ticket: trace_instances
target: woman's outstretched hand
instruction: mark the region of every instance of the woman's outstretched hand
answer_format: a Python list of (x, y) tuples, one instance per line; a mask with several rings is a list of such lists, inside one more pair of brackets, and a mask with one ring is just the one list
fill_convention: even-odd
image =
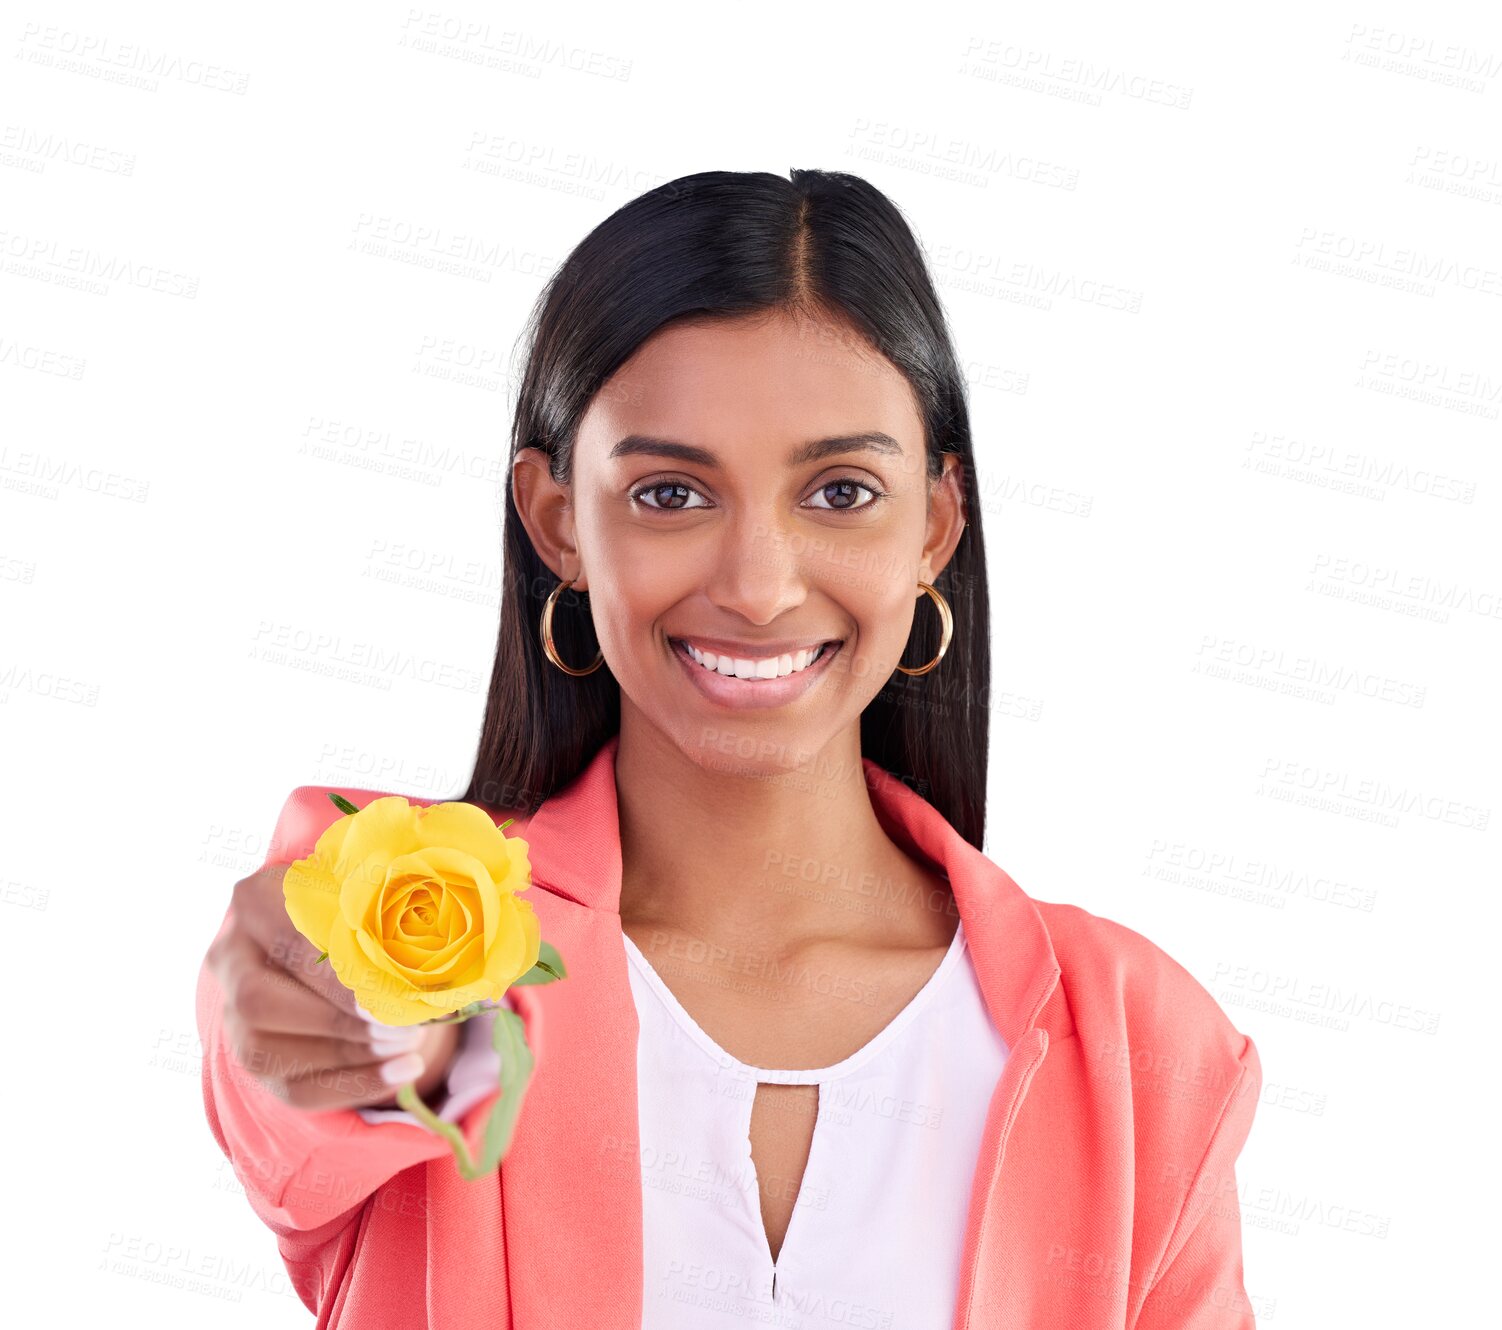
[(397, 1087), (415, 1081), (418, 1095), (426, 1101), (444, 1080), (458, 1044), (460, 1026), (451, 1023), (398, 1029), (378, 1023), (360, 1010), (353, 996), (290, 921), (282, 891), (286, 865), (269, 865), (234, 884), (231, 924), (210, 947), (205, 960), (222, 990), (224, 1032), (238, 1063), (279, 1099), (298, 1108), (315, 1111), (364, 1107), (397, 1107)]

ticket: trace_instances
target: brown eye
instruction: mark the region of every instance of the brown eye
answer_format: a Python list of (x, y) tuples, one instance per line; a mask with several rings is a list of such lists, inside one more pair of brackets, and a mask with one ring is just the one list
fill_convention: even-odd
[[(699, 492), (680, 482), (668, 481), (650, 484), (632, 492), (631, 496), (633, 500), (647, 507), (665, 511), (673, 511), (684, 510), (688, 496)], [(645, 502), (647, 496), (651, 497), (652, 502)]]
[[(827, 483), (820, 487), (819, 494), (829, 499), (828, 510), (837, 511), (848, 511), (873, 506), (886, 495), (864, 482), (849, 478), (842, 478)], [(855, 503), (853, 491), (864, 490), (873, 497), (867, 503)]]

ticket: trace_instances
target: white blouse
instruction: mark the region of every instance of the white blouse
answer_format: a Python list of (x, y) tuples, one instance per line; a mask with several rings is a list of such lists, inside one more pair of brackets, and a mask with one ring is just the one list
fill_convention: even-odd
[[(960, 922), (944, 960), (902, 1011), (862, 1048), (838, 1063), (818, 1069), (766, 1069), (743, 1063), (715, 1044), (686, 1011), (629, 936), (622, 932), (638, 1019), (639, 1144), (643, 1189), (643, 1330), (712, 1330), (766, 1323), (783, 1327), (891, 1330), (950, 1330), (957, 1301), (965, 1223), (986, 1115), (1009, 1050), (989, 1018)], [(818, 1084), (820, 1091), (812, 1143), (787, 1231), (775, 1263), (763, 1222), (749, 1132), (756, 1083)], [(469, 1020), (449, 1078), (450, 1091), (481, 1097), (495, 1082), (499, 1057), (489, 1045), (491, 1019)], [(402, 1110), (361, 1110), (367, 1120), (417, 1120)], [(447, 1102), (438, 1115), (455, 1121)]]

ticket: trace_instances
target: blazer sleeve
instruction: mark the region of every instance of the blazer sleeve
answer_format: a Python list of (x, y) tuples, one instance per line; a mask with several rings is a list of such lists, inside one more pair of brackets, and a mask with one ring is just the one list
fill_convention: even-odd
[[(195, 1014), (203, 1053), (202, 1088), (209, 1128), (243, 1186), (253, 1211), (276, 1236), (279, 1250), (299, 1297), (315, 1313), (329, 1295), (353, 1242), (355, 1224), (369, 1198), (385, 1184), (412, 1166), (453, 1154), (448, 1142), (417, 1122), (367, 1122), (355, 1108), (313, 1112), (282, 1102), (238, 1063), (223, 1033), (221, 989), (205, 958), (199, 969)], [(298, 787), (284, 805), (266, 864), (289, 862), (310, 852), (319, 835), (338, 814), (320, 787)], [(474, 1153), (480, 1150), (485, 1119), (501, 1091), (496, 1084), (463, 1113), (460, 1128)], [(417, 1211), (425, 1202), (425, 1181), (420, 1175), (407, 1183), (414, 1195), (392, 1199)], [(234, 919), (231, 905), (219, 930), (221, 934)], [(370, 796), (370, 791), (340, 791), (353, 796)]]
[(1188, 1191), (1159, 1268), (1134, 1324), (1136, 1330), (1255, 1330), (1255, 1316), (1243, 1285), (1241, 1222), (1235, 1164), (1250, 1131), (1261, 1088), (1261, 1065), (1253, 1040), (1246, 1038), (1239, 1072), (1218, 1115), (1203, 1158)]

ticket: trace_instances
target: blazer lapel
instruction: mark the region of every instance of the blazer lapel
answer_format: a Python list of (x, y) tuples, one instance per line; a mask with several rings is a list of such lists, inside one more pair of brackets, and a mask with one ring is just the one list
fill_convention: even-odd
[(527, 894), (538, 914), (543, 937), (558, 947), (568, 972), (564, 981), (513, 990), (518, 1004), (527, 1003), (541, 1033), (533, 1042), (536, 1064), (510, 1151), (501, 1169), (502, 1204), (513, 1323), (518, 1327), (555, 1325), (640, 1330), (643, 1283), (642, 1201), (637, 1094), (637, 1020), (618, 912), (621, 874), (613, 737), (571, 784), (547, 799), (518, 834), (527, 841), (535, 889)]
[[(1003, 1205), (1002, 1165), (1030, 1087), (1053, 1041), (1067, 1036), (1073, 1029), (1066, 1002), (1053, 1002), (1061, 972), (1048, 931), (1033, 901), (1004, 870), (964, 839), (934, 807), (871, 760), (862, 759), (879, 819), (892, 837), (945, 870), (966, 930), (967, 944), (989, 1014), (1009, 1053), (989, 1106), (971, 1190), (961, 1258), (961, 1272), (952, 1330), (984, 1325), (1036, 1323), (998, 1306), (999, 1290), (1013, 1288), (1016, 1271), (1001, 1269), (1003, 1255), (1016, 1254), (1026, 1264), (1026, 1236), (1012, 1227), (1030, 1218)], [(1034, 1272), (1023, 1271), (1023, 1285)]]

